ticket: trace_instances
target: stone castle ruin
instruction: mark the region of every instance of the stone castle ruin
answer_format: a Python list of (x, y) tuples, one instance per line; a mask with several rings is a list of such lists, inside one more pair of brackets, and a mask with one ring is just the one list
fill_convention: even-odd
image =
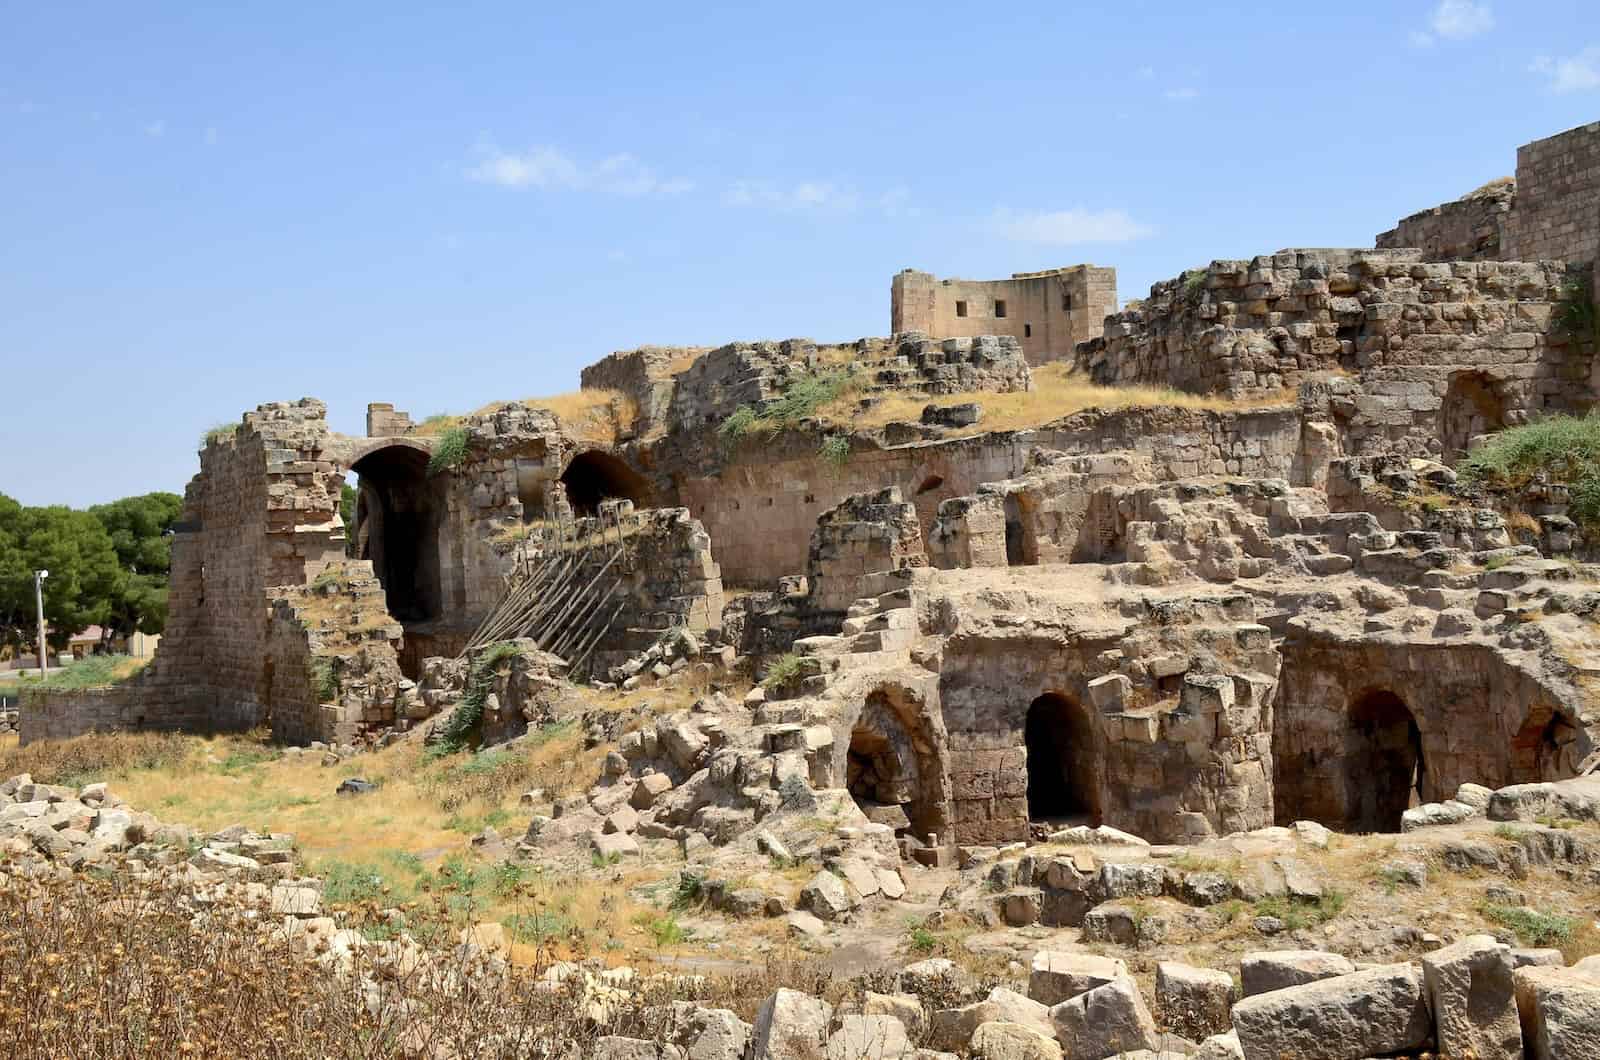
[[(523, 654), (485, 712), (486, 731), (513, 736), (570, 680), (629, 690), (693, 667), (765, 677), (741, 702), (718, 696), (625, 734), (592, 796), (533, 821), (526, 844), (753, 843), (758, 830), (823, 814), (884, 857), (946, 863), (956, 849), (1102, 825), (1168, 843), (1310, 819), (1346, 831), (1398, 831), (1406, 813), (1451, 800), (1463, 783), (1496, 787), (1577, 776), (1595, 762), (1600, 670), (1600, 545), (1569, 517), (1562, 484), (1542, 481), (1513, 497), (1466, 487), (1452, 470), (1481, 435), (1557, 412), (1587, 412), (1600, 396), (1594, 336), (1561, 327), (1563, 305), (1591, 287), (1600, 244), (1600, 124), (1522, 148), (1516, 181), (1409, 218), (1370, 249), (1290, 249), (1190, 269), (1119, 312), (1113, 270), (1087, 266), (975, 284), (906, 271), (893, 279), (893, 337), (828, 348), (804, 339), (615, 353), (583, 371), (583, 388), (632, 410), (609, 434), (527, 402), (497, 404), (438, 434), (385, 404), (370, 405), (366, 438), (331, 432), (319, 400), (265, 403), (203, 449), (173, 549), (170, 625), (155, 663), (134, 681), (108, 689), (31, 696), (20, 718), (25, 741), (103, 729), (271, 730), (281, 741), (350, 744), (435, 725), (461, 702), (472, 660), (508, 641)], [(1167, 387), (1197, 400), (1175, 405), (1106, 405), (1021, 426), (986, 427), (983, 407), (1031, 392), (1034, 368), (1056, 360), (1099, 387)], [(845, 414), (796, 407), (796, 394), (849, 378)], [(353, 526), (339, 516), (340, 486), (352, 472), (360, 482)], [(868, 414), (897, 401), (922, 411), (881, 423)]]

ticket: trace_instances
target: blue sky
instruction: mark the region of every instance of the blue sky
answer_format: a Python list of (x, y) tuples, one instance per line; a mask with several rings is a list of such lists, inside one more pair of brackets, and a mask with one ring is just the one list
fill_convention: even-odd
[(0, 3), (0, 477), (0, 490), (26, 503), (90, 503), (187, 482), (201, 431), (263, 401), (320, 396), (336, 428), (359, 434), (367, 401), (388, 400), (419, 415), (575, 388), (580, 367), (617, 348), (804, 335), (831, 341), (887, 332), (889, 278), (903, 266), (979, 279), (1085, 261), (1116, 266), (1123, 299), (1191, 266), (1293, 246), (1361, 246), (1399, 218), (1513, 171), (1517, 145), (1600, 117), (1600, 8), (1592, 2), (1394, 2), (1333, 5), (1150, 3), (1028, 5), (1006, 11), (936, 3), (597, 5), (462, 2), (430, 9), (390, 3)]

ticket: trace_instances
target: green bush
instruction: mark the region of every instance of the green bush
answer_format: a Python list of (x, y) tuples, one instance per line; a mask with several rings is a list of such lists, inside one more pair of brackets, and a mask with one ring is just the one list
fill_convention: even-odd
[(437, 437), (427, 465), (428, 474), (433, 474), (460, 465), (466, 459), (468, 444), (468, 434), (465, 427), (455, 426), (442, 431)]
[[(503, 641), (490, 645), (482, 650), (471, 665), (462, 699), (444, 724), (439, 745), (443, 753), (448, 754), (464, 749), (481, 722), (483, 709), (492, 686), (495, 671), (500, 662), (517, 653), (519, 647), (513, 642)], [(481, 763), (483, 771), (491, 771), (498, 762)]]
[(841, 472), (851, 458), (852, 450), (849, 438), (843, 435), (835, 435), (824, 438), (819, 448), (819, 457), (828, 468), (835, 473)]
[(1585, 277), (1567, 280), (1562, 286), (1554, 320), (1556, 332), (1576, 340), (1600, 342), (1600, 311), (1589, 295), (1589, 285)]
[(1513, 931), (1523, 944), (1534, 947), (1558, 946), (1570, 939), (1574, 926), (1573, 918), (1556, 914), (1540, 912), (1529, 908), (1491, 903), (1485, 903), (1480, 910), (1485, 918)]
[(386, 884), (381, 872), (373, 868), (342, 861), (328, 861), (318, 866), (323, 880), (323, 898), (330, 906), (355, 905), (378, 899), (383, 893)]
[(312, 658), (310, 665), (310, 673), (313, 687), (321, 703), (333, 702), (338, 697), (341, 687), (337, 664), (337, 660), (327, 657)]
[(780, 656), (771, 664), (761, 682), (762, 687), (769, 689), (779, 687), (790, 681), (799, 674), (802, 666), (802, 657), (792, 652)]
[(800, 422), (853, 389), (856, 383), (852, 366), (823, 372), (807, 372), (790, 377), (779, 397), (768, 402), (759, 410), (744, 404), (726, 417), (718, 429), (720, 438), (725, 445), (734, 446), (753, 434), (768, 435), (797, 426)]
[(1498, 431), (1467, 455), (1456, 470), (1464, 479), (1497, 488), (1520, 488), (1541, 472), (1568, 485), (1570, 490), (1569, 515), (1589, 526), (1600, 525), (1600, 416), (1575, 417), (1558, 415)]

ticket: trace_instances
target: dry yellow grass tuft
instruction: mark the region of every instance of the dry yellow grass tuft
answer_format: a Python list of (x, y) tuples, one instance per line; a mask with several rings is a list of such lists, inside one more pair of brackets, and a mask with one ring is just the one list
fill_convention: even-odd
[(441, 414), (429, 417), (414, 427), (414, 434), (433, 436), (460, 425), (470, 416), (490, 414), (514, 403), (554, 412), (577, 438), (595, 444), (612, 445), (621, 437), (631, 432), (638, 416), (637, 404), (632, 397), (620, 391), (609, 389), (584, 389), (552, 396), (526, 398), (519, 402), (505, 401), (492, 402), (466, 415)]
[(1232, 411), (1289, 406), (1296, 401), (1296, 391), (1287, 390), (1261, 398), (1242, 400), (1219, 395), (1190, 394), (1171, 389), (1148, 387), (1105, 387), (1074, 374), (1065, 362), (1055, 362), (1032, 369), (1033, 388), (1027, 392), (1001, 393), (976, 391), (932, 398), (916, 394), (891, 394), (863, 414), (854, 408), (859, 396), (849, 393), (822, 410), (823, 414), (858, 428), (881, 427), (893, 421), (917, 420), (926, 404), (942, 407), (976, 401), (983, 406), (983, 418), (980, 424), (949, 432), (952, 437), (964, 437), (992, 431), (1032, 429), (1085, 410), (1161, 407), (1214, 411)]

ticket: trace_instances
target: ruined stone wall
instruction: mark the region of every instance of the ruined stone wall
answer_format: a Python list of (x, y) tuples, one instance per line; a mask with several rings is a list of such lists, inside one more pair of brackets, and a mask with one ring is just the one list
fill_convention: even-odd
[(863, 594), (863, 576), (927, 565), (921, 528), (915, 506), (904, 501), (899, 488), (892, 486), (873, 493), (852, 496), (819, 517), (810, 540), (807, 562), (809, 590), (808, 606), (817, 611), (842, 613)]
[(638, 410), (637, 431), (643, 436), (668, 425), (675, 384), (673, 370), (686, 360), (707, 351), (698, 348), (657, 347), (648, 346), (633, 350), (615, 352), (582, 370), (581, 385), (584, 389), (605, 389), (619, 391), (634, 399)]
[(1302, 440), (1301, 421), (1294, 408), (1225, 413), (1160, 408), (1084, 412), (1042, 429), (881, 448), (859, 441), (848, 460), (835, 467), (817, 458), (818, 438), (806, 432), (785, 432), (755, 448), (740, 450), (715, 475), (683, 477), (676, 485), (679, 498), (710, 530), (725, 577), (733, 585), (765, 584), (804, 569), (811, 530), (819, 516), (849, 496), (896, 486), (915, 508), (925, 531), (938, 523), (940, 503), (955, 497), (976, 495), (980, 485), (1025, 475), (1031, 451), (1048, 448), (1074, 457), (1125, 451), (1153, 478), (1166, 479), (1212, 474), (1291, 478), (1295, 473)]
[(602, 672), (650, 646), (669, 630), (684, 629), (696, 635), (721, 627), (725, 601), (721, 570), (713, 556), (711, 535), (683, 508), (624, 510), (620, 517), (626, 538), (625, 567), (619, 572), (622, 580), (617, 596), (602, 606), (617, 611), (618, 619), (595, 649), (595, 672)]
[[(1402, 802), (1415, 777), (1418, 801), (1451, 799), (1462, 782), (1494, 787), (1570, 776), (1590, 749), (1588, 737), (1544, 679), (1495, 645), (1476, 643), (1399, 642), (1386, 638), (1357, 638), (1296, 619), (1283, 644), (1284, 670), (1273, 730), (1278, 824), (1309, 818), (1343, 831), (1398, 830), (1373, 816), (1372, 793), (1386, 785), (1399, 791)], [(1360, 715), (1360, 705), (1385, 692), (1399, 699), (1405, 712), (1387, 737)], [(1412, 774), (1402, 741), (1407, 717), (1415, 727), (1423, 767)], [(1404, 776), (1384, 776), (1398, 767)]]
[(1389, 451), (1454, 459), (1472, 433), (1546, 412), (1584, 408), (1595, 399), (1590, 384), (1593, 352), (1552, 327), (1552, 313), (1570, 279), (1566, 267), (1555, 262), (1424, 262), (1417, 251), (1318, 251), (1288, 251), (1243, 262), (1222, 262), (1153, 287), (1151, 300), (1109, 321), (1105, 339), (1078, 347), (1079, 366), (1100, 383), (1155, 385), (1246, 396), (1302, 383), (1327, 399), (1322, 409), (1307, 408), (1308, 418), (1336, 424), (1346, 452), (1366, 455)]
[[(1008, 842), (1028, 838), (1030, 823), (1029, 779), (1034, 772), (1062, 774), (1083, 817), (1166, 843), (1269, 824), (1272, 810), (1271, 704), (1279, 664), (1267, 628), (1251, 623), (1252, 607), (1243, 595), (1165, 602), (1139, 625), (1067, 631), (1036, 619), (1002, 628), (958, 632), (943, 644), (939, 698), (949, 744), (946, 762), (951, 785), (955, 837), (963, 844)], [(1066, 719), (1057, 759), (1034, 758), (1029, 749), (1031, 713), (1052, 712)]]
[(908, 269), (896, 274), (891, 285), (891, 334), (918, 332), (940, 339), (1004, 334), (1018, 339), (1031, 366), (1070, 356), (1075, 344), (1099, 335), (1103, 318), (1117, 309), (1115, 269), (1080, 264), (1072, 267), (1041, 272), (1015, 274), (1007, 280), (979, 281), (936, 278), (930, 274)]
[(1516, 260), (1562, 260), (1572, 263), (1593, 263), (1600, 248), (1600, 121), (1519, 147), (1517, 155), (1517, 199), (1507, 227), (1504, 258)]
[(1517, 183), (1509, 177), (1490, 183), (1461, 198), (1406, 217), (1393, 229), (1377, 235), (1375, 244), (1378, 249), (1418, 248), (1427, 262), (1501, 260), (1507, 256), (1506, 231), (1517, 194)]

